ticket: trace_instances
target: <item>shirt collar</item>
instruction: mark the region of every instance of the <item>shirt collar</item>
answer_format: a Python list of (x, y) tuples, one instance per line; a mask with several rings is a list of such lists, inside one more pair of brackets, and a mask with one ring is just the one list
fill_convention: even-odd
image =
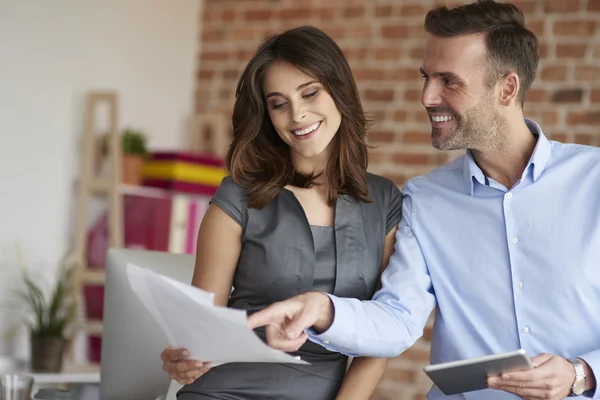
[[(532, 167), (533, 179), (534, 183), (540, 177), (550, 157), (551, 149), (551, 144), (544, 134), (540, 126), (535, 121), (526, 118), (525, 122), (532, 134), (538, 138), (537, 142), (531, 157), (525, 169), (526, 172)], [(484, 185), (487, 180), (487, 178), (481, 169), (477, 165), (472, 155), (471, 151), (467, 150), (463, 164), (463, 174), (465, 182), (471, 196), (473, 195), (473, 180), (475, 179)]]

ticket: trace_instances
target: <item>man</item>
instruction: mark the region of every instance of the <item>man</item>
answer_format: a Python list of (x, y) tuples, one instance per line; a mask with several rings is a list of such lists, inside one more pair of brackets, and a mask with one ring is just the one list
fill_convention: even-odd
[[(431, 350), (432, 364), (493, 354), (523, 348), (532, 358), (534, 369), (487, 379), (490, 389), (456, 395), (455, 399), (505, 399), (517, 396), (529, 399), (557, 399), (572, 395), (600, 399), (595, 377), (600, 373), (600, 148), (550, 142), (534, 121), (524, 119), (523, 102), (538, 67), (537, 37), (525, 27), (523, 15), (514, 5), (483, 0), (453, 9), (437, 8), (428, 13), (424, 26), (430, 35), (421, 69), (425, 81), (421, 100), (431, 118), (433, 146), (441, 150), (467, 149), (466, 154), (438, 169), (409, 181), (404, 188), (403, 218), (396, 235), (395, 251), (382, 278), (382, 288), (371, 301), (362, 302), (318, 293), (308, 293), (274, 305), (250, 317), (249, 326), (267, 325), (269, 345), (287, 351), (293, 351), (308, 338), (328, 348), (354, 356), (393, 357), (405, 351), (420, 337), (431, 311), (436, 308)], [(445, 397), (435, 385), (429, 393), (430, 400)]]

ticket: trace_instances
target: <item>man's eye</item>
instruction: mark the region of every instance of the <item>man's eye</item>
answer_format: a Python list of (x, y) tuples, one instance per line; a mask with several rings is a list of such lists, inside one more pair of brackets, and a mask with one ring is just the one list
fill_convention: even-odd
[(445, 78), (444, 80), (444, 84), (447, 85), (451, 85), (455, 82), (449, 79)]

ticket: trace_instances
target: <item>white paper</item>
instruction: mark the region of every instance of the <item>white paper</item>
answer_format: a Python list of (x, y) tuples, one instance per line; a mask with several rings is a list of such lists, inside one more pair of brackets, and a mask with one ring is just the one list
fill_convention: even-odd
[(133, 290), (162, 328), (173, 348), (186, 348), (190, 353), (189, 359), (212, 362), (214, 366), (229, 362), (266, 362), (300, 364), (309, 364), (304, 361), (278, 350), (274, 349), (263, 343), (247, 325), (247, 316), (245, 311), (214, 305), (214, 294), (202, 290), (128, 263), (127, 268), (128, 279)]

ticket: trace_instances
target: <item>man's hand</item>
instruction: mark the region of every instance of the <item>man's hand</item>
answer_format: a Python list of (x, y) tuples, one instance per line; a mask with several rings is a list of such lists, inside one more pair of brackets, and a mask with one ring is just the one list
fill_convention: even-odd
[(549, 354), (541, 354), (531, 359), (534, 365), (534, 369), (525, 371), (506, 373), (500, 376), (488, 378), (488, 386), (493, 389), (503, 390), (515, 394), (524, 399), (563, 399), (569, 395), (571, 391), (571, 387), (575, 380), (575, 373), (573, 365), (568, 361), (560, 356)]
[(265, 309), (251, 315), (248, 319), (248, 323), (251, 329), (266, 325), (267, 342), (270, 346), (286, 352), (292, 352), (298, 350), (306, 340), (308, 336), (304, 331), (308, 328), (313, 327), (320, 331), (327, 330), (333, 321), (333, 307), (328, 297), (321, 293), (309, 292), (284, 301), (275, 303)]

